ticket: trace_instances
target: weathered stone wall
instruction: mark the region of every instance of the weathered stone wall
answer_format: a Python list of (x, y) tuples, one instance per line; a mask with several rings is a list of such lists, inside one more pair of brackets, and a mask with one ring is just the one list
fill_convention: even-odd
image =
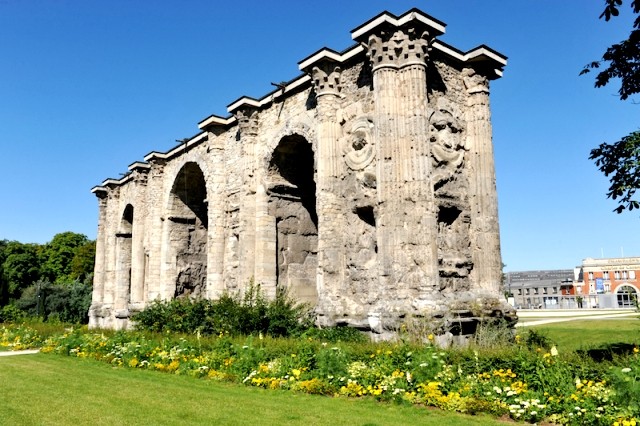
[(501, 264), (488, 92), (490, 79), (500, 77), (505, 58), (484, 45), (464, 54), (437, 40), (445, 25), (415, 9), (399, 17), (386, 13), (352, 31), (353, 37), (359, 44), (340, 54), (325, 48), (299, 63), (305, 74), (259, 100), (244, 97), (229, 106), (229, 118), (211, 116), (199, 124), (202, 132), (166, 153), (150, 153), (143, 162), (131, 164), (129, 174), (119, 180), (109, 179), (93, 190), (100, 200), (95, 281), (90, 326), (127, 328), (130, 315), (156, 299), (218, 297), (225, 292), (243, 292), (252, 280), (271, 298), (278, 288), (286, 288), (297, 298), (315, 305), (320, 325), (345, 324), (380, 333), (392, 331), (407, 314), (437, 319), (442, 336), (454, 330), (468, 335), (483, 318), (513, 315), (500, 298)]

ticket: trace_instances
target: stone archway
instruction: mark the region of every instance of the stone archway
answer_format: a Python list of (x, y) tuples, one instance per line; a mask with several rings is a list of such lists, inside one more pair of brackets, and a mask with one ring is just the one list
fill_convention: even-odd
[(115, 314), (116, 318), (128, 318), (129, 314), (128, 309), (128, 305), (130, 301), (131, 291), (132, 261), (132, 238), (134, 214), (134, 209), (131, 204), (127, 204), (123, 212), (116, 234), (116, 267), (115, 272), (116, 276), (115, 297)]
[(277, 288), (287, 288), (291, 295), (301, 301), (315, 305), (318, 296), (316, 285), (318, 237), (318, 220), (316, 208), (316, 192), (314, 154), (310, 143), (302, 136), (294, 134), (282, 138), (272, 154), (268, 169), (268, 214), (275, 218), (276, 234), (276, 276)]
[[(166, 243), (168, 248), (166, 261), (167, 267), (166, 274), (167, 284), (171, 286), (167, 291), (168, 295), (175, 297), (188, 297), (193, 298), (204, 297), (206, 293), (207, 259), (207, 234), (208, 230), (207, 193), (203, 172), (196, 162), (187, 162), (182, 166), (175, 179), (169, 197), (168, 211), (166, 223)], [(174, 285), (175, 289), (171, 292)]]
[(628, 284), (624, 284), (616, 289), (617, 302), (619, 307), (634, 307), (638, 299), (638, 292), (636, 288)]

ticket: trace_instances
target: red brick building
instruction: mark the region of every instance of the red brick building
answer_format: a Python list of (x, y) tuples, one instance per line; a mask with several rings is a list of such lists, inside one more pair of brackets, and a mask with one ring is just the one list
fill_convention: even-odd
[(601, 294), (617, 294), (618, 305), (622, 307), (633, 306), (636, 299), (640, 293), (640, 257), (625, 257), (623, 258), (605, 258), (599, 259), (587, 258), (583, 260), (580, 269), (578, 282), (568, 283), (561, 288), (563, 294), (586, 297)]

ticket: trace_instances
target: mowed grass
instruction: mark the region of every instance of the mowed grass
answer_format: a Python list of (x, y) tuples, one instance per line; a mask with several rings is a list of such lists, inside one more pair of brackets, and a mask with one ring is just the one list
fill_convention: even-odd
[(625, 318), (598, 318), (586, 320), (578, 320), (566, 321), (535, 326), (525, 326), (520, 330), (524, 331), (530, 328), (539, 332), (551, 339), (557, 346), (559, 350), (572, 351), (591, 348), (609, 344), (624, 343), (640, 345), (640, 319), (633, 317)]
[(450, 425), (494, 425), (502, 423), (488, 416), (466, 416), (420, 407), (380, 403), (367, 399), (334, 398), (261, 389), (148, 371), (114, 367), (97, 361), (41, 354), (0, 357), (0, 423), (15, 425), (112, 425), (116, 424), (161, 425), (203, 424), (210, 425), (406, 425), (412, 424), (445, 426)]

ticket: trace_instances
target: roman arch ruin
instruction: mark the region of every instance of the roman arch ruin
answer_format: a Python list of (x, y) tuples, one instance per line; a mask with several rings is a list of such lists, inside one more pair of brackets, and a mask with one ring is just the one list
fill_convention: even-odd
[[(100, 202), (93, 298), (90, 313), (90, 327), (126, 328), (130, 317), (151, 301), (183, 297), (217, 298), (225, 292), (242, 292), (252, 280), (270, 297), (280, 288), (286, 288), (296, 298), (314, 305), (321, 325), (344, 324), (379, 333), (391, 330), (408, 314), (443, 320), (454, 316), (462, 333), (471, 333), (482, 318), (514, 316), (501, 295), (501, 263), (488, 82), (501, 77), (506, 57), (484, 45), (464, 52), (440, 40), (446, 24), (414, 8), (399, 17), (385, 11), (351, 31), (355, 44), (341, 53), (325, 47), (299, 62), (300, 76), (259, 99), (242, 97), (228, 106), (229, 117), (211, 116), (198, 123), (200, 132), (166, 152), (153, 152), (131, 166), (121, 179), (108, 179), (92, 190)], [(445, 332), (455, 326), (445, 322)]]

